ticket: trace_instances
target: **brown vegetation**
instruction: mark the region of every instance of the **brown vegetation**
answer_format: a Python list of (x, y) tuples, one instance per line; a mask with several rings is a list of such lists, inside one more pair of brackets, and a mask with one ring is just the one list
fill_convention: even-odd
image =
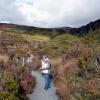
[(4, 66), (7, 66), (9, 62), (9, 57), (6, 55), (0, 54), (0, 63), (3, 63)]
[(30, 75), (26, 72), (25, 72), (21, 73), (21, 74), (19, 78), (19, 82), (21, 87), (22, 87), (26, 94), (29, 94), (33, 92), (33, 88), (35, 87), (35, 78)]
[[(76, 44), (71, 48), (69, 49), (68, 53), (63, 56), (61, 57), (63, 58), (52, 59), (51, 64), (52, 62), (53, 69), (52, 67), (52, 72), (55, 85), (58, 96), (59, 94), (60, 100), (72, 100), (72, 98), (84, 98), (84, 96), (82, 97), (79, 95), (82, 93), (81, 88), (83, 88), (84, 92), (88, 92), (90, 94), (86, 96), (88, 97), (86, 98), (90, 98), (89, 95), (91, 95), (97, 97), (99, 95), (100, 91), (99, 85), (100, 81), (100, 80), (98, 80), (97, 76), (91, 76), (90, 73), (92, 74), (93, 68), (96, 72), (94, 73), (98, 76), (100, 68), (99, 70), (98, 67), (95, 66), (98, 64), (94, 63), (97, 61), (96, 55), (97, 55), (99, 51), (97, 53), (96, 47), (94, 52), (94, 49), (87, 47), (85, 47), (83, 43), (78, 43), (80, 44)], [(88, 79), (82, 79), (86, 77), (90, 78)], [(79, 96), (80, 97), (75, 96), (77, 93)], [(93, 98), (90, 100), (93, 100), (94, 97), (90, 97)], [(80, 75), (85, 75), (81, 77)], [(85, 100), (89, 100), (91, 99), (87, 99)], [(92, 81), (91, 79), (92, 77)], [(96, 67), (93, 67), (94, 66)], [(91, 72), (88, 72), (89, 71)]]
[[(17, 48), (19, 48), (19, 47), (24, 50), (21, 53), (23, 54), (21, 55), (22, 57), (24, 53), (23, 52), (27, 52), (25, 50), (27, 49), (24, 49), (23, 48), (22, 44), (27, 46), (27, 42), (26, 42), (22, 39), (18, 37), (14, 37), (13, 35), (8, 35), (4, 33), (5, 34), (1, 33), (3, 34), (0, 34), (0, 95), (3, 95), (0, 98), (0, 99), (2, 98), (4, 100), (5, 98), (6, 100), (5, 95), (8, 95), (8, 100), (10, 100), (11, 96), (13, 99), (14, 97), (18, 98), (22, 98), (22, 99), (26, 100), (26, 94), (28, 94), (32, 93), (35, 86), (35, 78), (32, 76), (31, 75), (30, 68), (26, 67), (27, 66), (22, 66), (22, 64), (18, 64), (20, 63), (16, 62), (15, 57)], [(20, 49), (19, 52), (21, 51)], [(14, 44), (14, 48), (13, 46)]]

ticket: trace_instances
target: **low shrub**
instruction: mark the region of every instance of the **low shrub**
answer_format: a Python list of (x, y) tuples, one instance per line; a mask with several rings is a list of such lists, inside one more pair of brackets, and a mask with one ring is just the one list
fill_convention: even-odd
[(10, 94), (6, 92), (0, 92), (0, 100), (18, 100), (20, 99), (16, 96)]
[(7, 90), (11, 93), (18, 94), (19, 90), (19, 86), (16, 81), (12, 80), (7, 80), (5, 83)]

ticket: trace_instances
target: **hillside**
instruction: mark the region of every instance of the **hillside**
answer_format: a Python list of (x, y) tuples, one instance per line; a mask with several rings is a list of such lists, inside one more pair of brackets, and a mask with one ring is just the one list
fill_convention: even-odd
[(90, 31), (94, 31), (98, 28), (100, 27), (100, 19), (97, 20), (92, 22), (91, 22), (86, 25), (82, 26), (78, 28), (65, 27), (51, 28), (41, 28), (30, 26), (19, 25), (13, 24), (0, 23), (0, 29), (3, 30), (20, 30), (24, 31), (33, 32), (41, 31), (42, 32), (43, 30), (44, 34), (46, 32), (50, 32), (50, 35), (58, 33), (62, 34), (60, 33), (68, 33), (76, 35), (78, 35), (76, 34), (81, 35), (87, 33)]
[[(40, 62), (42, 54), (47, 54), (49, 57), (51, 61), (52, 67), (52, 74), (54, 83), (56, 90), (57, 95), (58, 95), (60, 100), (99, 100), (100, 98), (100, 44), (100, 20), (97, 20), (79, 28), (68, 28), (70, 27), (48, 29), (42, 28), (38, 28), (34, 27), (17, 25), (13, 24), (0, 24), (0, 80), (0, 98), (1, 100), (5, 100), (7, 98), (8, 100), (12, 100), (12, 98), (15, 100), (27, 100), (28, 94), (32, 93), (36, 84), (35, 78), (30, 75), (32, 74), (30, 74), (33, 69), (36, 70), (41, 66)], [(32, 63), (23, 65), (23, 63), (21, 62), (17, 62), (16, 57), (24, 58), (27, 59), (28, 57), (28, 52), (30, 52), (34, 55), (34, 59)]]

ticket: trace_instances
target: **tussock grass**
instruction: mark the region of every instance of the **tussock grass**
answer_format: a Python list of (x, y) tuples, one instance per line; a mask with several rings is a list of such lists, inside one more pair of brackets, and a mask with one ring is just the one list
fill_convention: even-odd
[(6, 33), (14, 36), (17, 37), (22, 37), (23, 39), (28, 41), (29, 42), (35, 41), (44, 42), (48, 41), (50, 38), (47, 36), (39, 34), (32, 35), (24, 34), (25, 33), (21, 34), (14, 32), (8, 32)]
[(38, 35), (31, 35), (21, 34), (22, 37), (29, 42), (30, 42), (34, 41), (45, 42), (49, 40), (49, 37), (48, 36), (40, 35), (36, 34)]

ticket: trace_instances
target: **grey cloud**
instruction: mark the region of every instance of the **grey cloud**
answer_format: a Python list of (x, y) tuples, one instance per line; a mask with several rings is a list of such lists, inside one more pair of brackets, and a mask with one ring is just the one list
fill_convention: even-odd
[(99, 3), (100, 5), (100, 0), (30, 0), (30, 3), (29, 0), (0, 0), (0, 22), (7, 22), (19, 24), (30, 25), (42, 27), (53, 27), (68, 26), (77, 27), (81, 25), (86, 24), (89, 22), (100, 18), (100, 8)]

